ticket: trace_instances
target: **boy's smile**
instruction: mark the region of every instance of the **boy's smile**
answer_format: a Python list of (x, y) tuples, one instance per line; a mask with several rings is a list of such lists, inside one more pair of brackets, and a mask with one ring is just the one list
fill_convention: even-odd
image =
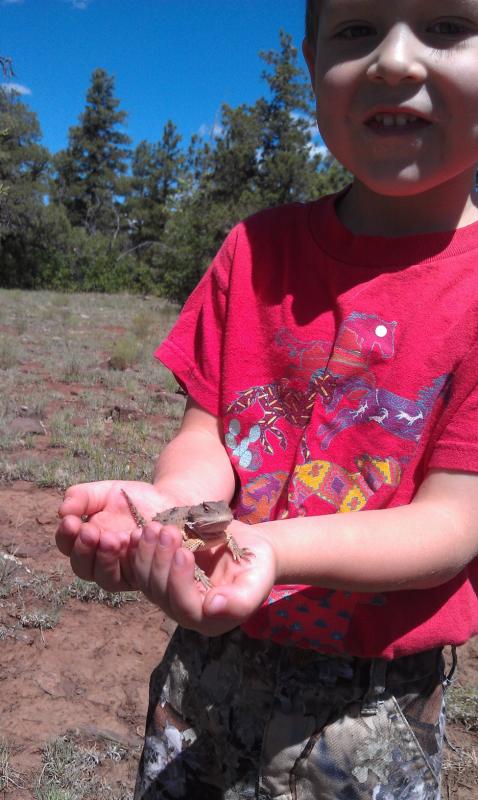
[(450, 182), (465, 186), (469, 197), (478, 158), (478, 0), (327, 0), (322, 0), (316, 50), (305, 41), (304, 50), (317, 100), (317, 115), (320, 132), (331, 152), (353, 173), (356, 181), (375, 194), (398, 198), (429, 192)]

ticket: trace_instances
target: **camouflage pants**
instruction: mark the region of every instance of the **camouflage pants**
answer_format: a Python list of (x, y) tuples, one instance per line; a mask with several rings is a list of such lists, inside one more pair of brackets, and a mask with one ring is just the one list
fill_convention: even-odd
[(222, 637), (210, 639), (178, 628), (160, 666), (152, 673), (145, 743), (133, 800), (248, 800), (364, 800), (438, 800), (444, 720), (443, 658), (439, 649), (391, 661), (325, 657), (316, 653), (250, 639), (238, 629)]

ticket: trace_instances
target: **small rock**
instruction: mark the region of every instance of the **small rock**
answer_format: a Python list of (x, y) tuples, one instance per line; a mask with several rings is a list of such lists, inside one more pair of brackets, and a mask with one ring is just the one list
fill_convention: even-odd
[(11, 635), (16, 641), (22, 642), (25, 644), (32, 645), (34, 642), (34, 637), (30, 634), (23, 630), (19, 630), (15, 629)]
[(35, 435), (45, 435), (46, 432), (43, 423), (37, 419), (29, 417), (19, 417), (12, 421), (9, 426), (9, 432), (18, 433), (22, 435), (28, 434)]
[(56, 520), (55, 519), (52, 514), (48, 514), (44, 513), (46, 514), (42, 514), (35, 517), (36, 522), (40, 525), (46, 525), (54, 522)]
[(172, 636), (175, 631), (177, 627), (177, 623), (169, 617), (166, 617), (160, 626), (160, 630), (167, 634), (168, 636)]

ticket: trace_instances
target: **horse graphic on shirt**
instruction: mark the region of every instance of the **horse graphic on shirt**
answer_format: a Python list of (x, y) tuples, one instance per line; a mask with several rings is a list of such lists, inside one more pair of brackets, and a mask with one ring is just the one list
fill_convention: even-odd
[(338, 404), (340, 398), (355, 392), (359, 392), (359, 405), (355, 408), (343, 408), (329, 421), (322, 424), (317, 431), (321, 449), (326, 450), (334, 438), (343, 431), (351, 427), (368, 423), (375, 423), (394, 436), (418, 442), (436, 399), (442, 392), (448, 380), (447, 374), (434, 379), (433, 385), (420, 390), (416, 400), (407, 398), (385, 389), (371, 387), (368, 381), (359, 378), (348, 381), (337, 390), (338, 397), (334, 397), (334, 405)]

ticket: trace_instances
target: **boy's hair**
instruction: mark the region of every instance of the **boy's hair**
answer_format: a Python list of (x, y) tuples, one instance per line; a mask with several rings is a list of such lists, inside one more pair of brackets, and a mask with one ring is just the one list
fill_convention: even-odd
[(305, 29), (307, 41), (315, 48), (317, 38), (319, 14), (319, 0), (306, 0), (306, 8)]

